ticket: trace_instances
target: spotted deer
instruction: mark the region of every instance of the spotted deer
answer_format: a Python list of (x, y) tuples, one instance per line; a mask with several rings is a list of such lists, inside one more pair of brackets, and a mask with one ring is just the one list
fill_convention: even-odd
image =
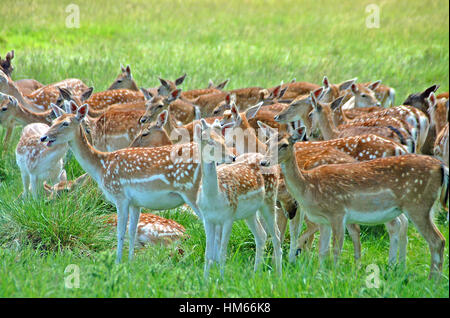
[[(394, 118), (389, 119), (392, 124), (386, 124), (385, 120), (376, 119), (369, 120), (362, 123), (350, 124), (346, 124), (336, 127), (333, 122), (331, 113), (333, 109), (339, 107), (343, 98), (342, 96), (329, 104), (318, 102), (313, 94), (311, 96), (313, 111), (309, 114), (312, 124), (312, 130), (319, 128), (325, 140), (368, 134), (374, 134), (394, 141), (400, 144), (407, 146), (408, 152), (414, 152), (415, 148), (415, 144), (407, 130), (403, 128), (404, 123)], [(395, 122), (396, 127), (391, 125)]]
[(51, 201), (61, 196), (62, 193), (76, 191), (80, 187), (86, 184), (89, 179), (88, 173), (84, 173), (84, 174), (78, 177), (74, 180), (67, 180), (67, 177), (64, 178), (59, 182), (53, 185), (49, 185), (45, 180), (43, 184), (47, 196)]
[(165, 96), (169, 95), (169, 93), (177, 89), (177, 87), (181, 85), (184, 81), (186, 77), (186, 72), (184, 75), (178, 78), (173, 81), (165, 79), (159, 78), (160, 84), (161, 84), (157, 89), (157, 94), (160, 95)]
[[(149, 148), (128, 148), (112, 152), (101, 152), (92, 147), (88, 141), (81, 123), (86, 117), (89, 105), (85, 104), (78, 108), (72, 115), (57, 107), (53, 106), (59, 114), (48, 131), (42, 135), (41, 142), (54, 146), (68, 143), (75, 157), (81, 166), (98, 185), (107, 199), (115, 205), (118, 213), (117, 236), (118, 234), (117, 262), (121, 261), (124, 238), (128, 218), (130, 214), (129, 238), (130, 237), (129, 259), (133, 259), (135, 237), (141, 207), (157, 210), (163, 210), (172, 209), (185, 203), (189, 204), (197, 215), (202, 218), (200, 211), (195, 203), (201, 177), (198, 156), (198, 147), (196, 143)], [(216, 142), (213, 147), (216, 153), (227, 153), (222, 136), (214, 135)]]
[[(305, 170), (309, 170), (327, 164), (334, 164), (351, 163), (389, 156), (406, 154), (405, 150), (396, 148), (396, 144), (389, 141), (377, 140), (378, 136), (362, 136), (362, 138), (348, 138), (317, 142), (296, 142), (294, 148), (296, 163), (298, 167)], [(400, 263), (404, 263), (406, 256), (408, 221), (402, 214), (389, 222), (385, 223), (387, 229), (390, 237), (389, 263), (393, 264), (397, 262), (397, 254)], [(306, 229), (306, 234), (298, 239), (298, 247), (294, 243), (298, 237), (305, 212), (300, 210), (292, 219), (291, 226), (291, 244), (290, 257), (294, 258), (295, 253), (303, 248), (311, 235), (318, 231), (318, 227), (312, 226)], [(352, 239), (354, 247), (354, 256), (356, 261), (360, 259), (361, 246), (359, 238), (359, 226), (356, 224), (347, 224), (347, 228)], [(259, 122), (260, 127), (268, 137), (276, 136), (280, 139), (286, 134), (281, 134), (271, 127)], [(280, 217), (281, 224), (286, 223)], [(310, 220), (309, 223), (315, 225)]]
[[(254, 236), (256, 245), (255, 270), (259, 268), (262, 258), (266, 237), (265, 232), (258, 220), (256, 212), (260, 212), (273, 239), (275, 261), (277, 273), (281, 274), (282, 268), (281, 260), (282, 254), (279, 233), (275, 223), (275, 206), (279, 174), (279, 170), (276, 166), (263, 175), (256, 161), (250, 162), (250, 160), (216, 166), (219, 164), (227, 162), (229, 158), (223, 153), (210, 152), (216, 142), (210, 132), (213, 128), (202, 119), (200, 125), (195, 126), (196, 141), (200, 145), (201, 173), (202, 182), (199, 189), (197, 204), (203, 216), (206, 238), (205, 265), (204, 274), (207, 278), (213, 261), (220, 263), (221, 274), (223, 275), (226, 258), (226, 252), (234, 220), (244, 219)], [(220, 125), (217, 120), (213, 125)]]
[(144, 94), (140, 91), (136, 91), (128, 89), (114, 89), (100, 92), (94, 93), (85, 101), (92, 109), (97, 111), (106, 109), (109, 106), (119, 104), (139, 104), (137, 105), (131, 105), (135, 108), (144, 107)]
[(429, 103), (427, 101), (431, 93), (435, 93), (440, 86), (435, 84), (426, 89), (422, 92), (410, 94), (405, 100), (402, 105), (407, 105), (412, 106), (417, 108), (426, 114), (429, 107)]
[[(180, 224), (172, 220), (150, 213), (141, 213), (137, 225), (136, 236), (136, 240), (141, 246), (156, 245), (167, 247), (178, 241), (187, 237), (185, 228)], [(113, 227), (117, 227), (118, 221), (118, 215), (114, 214), (115, 215), (109, 215), (106, 222)]]
[(121, 66), (121, 72), (116, 78), (109, 88), (107, 89), (109, 90), (122, 89), (128, 89), (134, 91), (139, 92), (139, 89), (137, 85), (132, 76), (131, 71), (130, 65), (127, 65), (125, 68), (121, 63), (120, 68)]
[[(306, 214), (311, 221), (319, 224), (320, 232), (320, 248), (319, 255), (322, 260), (328, 252), (329, 240), (333, 235), (333, 247), (335, 264), (337, 263), (342, 249), (345, 225), (349, 223), (364, 224), (379, 224), (392, 220), (403, 212), (413, 223), (429, 245), (431, 255), (430, 278), (442, 270), (443, 256), (445, 244), (445, 239), (434, 224), (432, 216), (432, 207), (438, 199), (442, 202), (448, 190), (448, 169), (437, 159), (427, 156), (411, 154), (395, 157), (382, 158), (356, 163), (324, 165), (311, 170), (303, 170), (296, 165), (293, 144), (303, 138), (304, 132), (303, 126), (301, 131), (294, 132), (281, 139), (276, 147), (278, 151), (277, 156), (289, 191), (298, 202), (302, 202), (306, 210)], [(264, 167), (276, 163), (271, 155), (270, 159), (260, 162)]]
[(226, 80), (216, 85), (210, 78), (209, 80), (207, 89), (208, 88), (212, 88), (216, 89), (223, 90), (230, 80), (231, 79), (226, 79)]
[(427, 99), (429, 105), (428, 112), (432, 127), (434, 128), (436, 137), (440, 132), (445, 126), (448, 122), (449, 99), (437, 99), (433, 91)]
[[(14, 81), (14, 82), (22, 94), (26, 95), (30, 94), (34, 91), (44, 86), (43, 84), (34, 79), (22, 79)], [(14, 57), (14, 50), (7, 53), (4, 60), (0, 57), (0, 68), (7, 76), (11, 78), (11, 74), (14, 69), (11, 62)]]
[(448, 168), (449, 164), (449, 123), (447, 123), (437, 136), (434, 145), (433, 152), (435, 156), (444, 162), (447, 166)]
[(286, 90), (282, 97), (287, 100), (291, 101), (298, 97), (302, 95), (308, 94), (317, 89), (321, 86), (313, 83), (305, 82), (298, 82), (294, 80), (294, 81), (280, 85), (282, 86), (277, 86), (267, 89), (262, 90), (262, 91), (266, 97), (269, 96), (279, 89), (286, 89)]
[(60, 176), (64, 176), (63, 171), (63, 158), (69, 148), (66, 142), (50, 148), (51, 145), (46, 145), (40, 142), (40, 137), (48, 131), (49, 126), (41, 123), (33, 123), (24, 127), (18, 144), (15, 151), (16, 157), (16, 162), (19, 167), (21, 173), (23, 186), (23, 194), (26, 198), (30, 191), (35, 200), (43, 191), (43, 182), (47, 180), (53, 183), (60, 181)]

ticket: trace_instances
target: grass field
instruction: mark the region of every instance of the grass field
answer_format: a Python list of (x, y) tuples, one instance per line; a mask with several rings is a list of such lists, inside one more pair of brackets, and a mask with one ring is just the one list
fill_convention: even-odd
[[(220, 81), (230, 77), (229, 89), (250, 86), (270, 87), (293, 79), (319, 83), (326, 74), (333, 83), (356, 77), (363, 82), (380, 79), (396, 89), (396, 103), (401, 103), (409, 93), (420, 91), (434, 83), (441, 84), (440, 93), (449, 90), (449, 1), (285, 1), (86, 1), (25, 1), (3, 0), (0, 21), (0, 56), (13, 48), (15, 52), (13, 79), (34, 78), (45, 84), (71, 77), (79, 78), (99, 91), (107, 88), (118, 73), (120, 63), (131, 64), (133, 75), (139, 86), (150, 87), (158, 85), (157, 76), (171, 79), (187, 73), (183, 89), (206, 87), (209, 79)], [(243, 222), (235, 223), (229, 246), (226, 273), (222, 280), (217, 270), (213, 271), (209, 283), (202, 280), (205, 238), (202, 225), (194, 216), (177, 210), (160, 212), (163, 216), (174, 219), (186, 227), (190, 239), (180, 243), (185, 255), (157, 247), (138, 251), (136, 261), (114, 265), (115, 235), (99, 224), (99, 216), (115, 211), (93, 184), (52, 202), (16, 200), (22, 190), (19, 170), (15, 163), (14, 148), (21, 130), (16, 128), (13, 148), (0, 159), (0, 297), (449, 297), (448, 226), (442, 214), (437, 215), (437, 225), (447, 240), (443, 276), (438, 283), (427, 281), (430, 258), (427, 244), (411, 223), (406, 268), (388, 269), (387, 264), (389, 240), (383, 227), (364, 228), (362, 235), (362, 259), (359, 267), (354, 265), (351, 241), (346, 237), (340, 267), (319, 266), (316, 251), (301, 256), (295, 265), (287, 263), (288, 237), (284, 245), (284, 272), (281, 278), (272, 273), (270, 257), (271, 249), (268, 243), (264, 271), (253, 274), (254, 239)], [(80, 10), (80, 28), (66, 28), (66, 8), (69, 3), (76, 3)], [(373, 3), (380, 7), (380, 28), (366, 28), (366, 6)], [(80, 271), (80, 288), (65, 288), (66, 266), (76, 264)], [(74, 158), (69, 156), (65, 165), (70, 179), (84, 173)], [(366, 272), (369, 264), (376, 264), (380, 270), (380, 286), (370, 289), (370, 271)]]

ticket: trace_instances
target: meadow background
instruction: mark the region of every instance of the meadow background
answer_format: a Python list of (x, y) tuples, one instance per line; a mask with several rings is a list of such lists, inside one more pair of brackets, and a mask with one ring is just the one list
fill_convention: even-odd
[[(409, 93), (418, 92), (435, 83), (442, 85), (438, 92), (449, 91), (449, 2), (412, 0), (392, 1), (290, 1), (286, 0), (268, 1), (105, 1), (30, 1), (2, 0), (0, 19), (0, 55), (15, 49), (13, 79), (34, 78), (45, 84), (72, 77), (79, 78), (99, 91), (107, 88), (119, 72), (119, 63), (131, 65), (133, 75), (139, 86), (149, 87), (158, 86), (157, 76), (172, 79), (187, 72), (183, 90), (206, 87), (209, 79), (219, 82), (230, 77), (229, 89), (250, 86), (270, 87), (293, 79), (320, 83), (325, 74), (333, 83), (356, 77), (362, 82), (378, 80), (396, 89), (396, 104), (400, 104)], [(14, 149), (21, 131), (16, 128), (13, 147), (0, 160), (0, 297), (449, 297), (448, 226), (442, 213), (436, 215), (439, 228), (447, 239), (443, 276), (438, 283), (427, 281), (430, 257), (428, 246), (411, 224), (409, 230), (409, 241), (406, 268), (387, 268), (389, 239), (384, 227), (363, 228), (361, 266), (354, 265), (351, 241), (346, 238), (340, 266), (319, 268), (316, 251), (302, 255), (294, 266), (287, 263), (288, 236), (284, 244), (284, 272), (281, 278), (272, 273), (269, 255), (262, 272), (253, 274), (254, 248), (253, 237), (243, 222), (235, 222), (229, 246), (226, 272), (223, 281), (214, 270), (208, 283), (202, 279), (205, 238), (202, 225), (195, 217), (179, 210), (164, 211), (160, 214), (184, 224), (190, 237), (179, 245), (186, 252), (182, 256), (171, 250), (155, 247), (139, 251), (134, 262), (114, 265), (115, 233), (106, 229), (98, 219), (104, 214), (116, 212), (114, 208), (104, 200), (94, 184), (54, 201), (38, 200), (21, 201), (17, 199), (22, 190), (19, 170), (15, 163)], [(65, 270), (70, 263), (80, 267), (80, 288), (64, 288)], [(366, 28), (366, 7), (371, 3), (380, 7), (380, 28)], [(72, 3), (78, 5), (80, 12), (80, 28), (66, 28), (66, 7)], [(366, 268), (371, 264), (379, 265), (381, 282), (380, 288), (368, 288)], [(84, 173), (70, 154), (65, 165), (70, 179)], [(266, 256), (271, 254), (269, 241)]]

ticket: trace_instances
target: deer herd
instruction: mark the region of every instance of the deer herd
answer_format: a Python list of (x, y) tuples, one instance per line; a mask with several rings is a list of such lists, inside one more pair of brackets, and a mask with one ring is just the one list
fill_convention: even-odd
[[(186, 236), (184, 226), (148, 212), (141, 214), (141, 209), (166, 210), (188, 205), (203, 224), (206, 236), (204, 275), (208, 276), (212, 264), (217, 262), (223, 275), (232, 226), (235, 220), (244, 220), (255, 238), (255, 270), (261, 267), (268, 233), (272, 239), (274, 267), (277, 273), (282, 274), (282, 246), (288, 222), (290, 234), (289, 261), (294, 263), (301, 250), (311, 249), (315, 233), (319, 231), (319, 260), (327, 258), (331, 237), (335, 265), (339, 260), (346, 228), (353, 242), (355, 261), (361, 258), (360, 225), (385, 224), (390, 238), (389, 264), (404, 263), (406, 258), (408, 222), (412, 223), (428, 244), (431, 255), (430, 277), (439, 276), (443, 263), (445, 239), (434, 223), (433, 212), (439, 206), (448, 207), (449, 163), (448, 93), (437, 94), (438, 85), (433, 85), (421, 92), (411, 94), (400, 106), (395, 106), (395, 90), (380, 82), (358, 83), (356, 78), (333, 85), (325, 75), (322, 85), (295, 80), (269, 88), (253, 87), (225, 90), (228, 80), (216, 85), (210, 80), (206, 88), (184, 91), (180, 88), (186, 78), (186, 74), (173, 81), (159, 78), (160, 86), (139, 89), (128, 66), (121, 66), (121, 71), (107, 91), (96, 92), (78, 79), (66, 79), (46, 86), (33, 79), (12, 81), (14, 50), (0, 60), (0, 122), (5, 131), (1, 153), (9, 151), (14, 125), (24, 126), (15, 153), (23, 184), (22, 200), (47, 195), (50, 200), (57, 199), (62, 191), (74, 191), (92, 179), (117, 210), (117, 216), (109, 218), (107, 222), (117, 227), (117, 262), (121, 261), (125, 236), (128, 228), (129, 244), (128, 258), (133, 259), (135, 242), (168, 244)], [(64, 167), (64, 159), (69, 149), (86, 173), (73, 181), (68, 181)], [(303, 221), (307, 227), (302, 235)]]

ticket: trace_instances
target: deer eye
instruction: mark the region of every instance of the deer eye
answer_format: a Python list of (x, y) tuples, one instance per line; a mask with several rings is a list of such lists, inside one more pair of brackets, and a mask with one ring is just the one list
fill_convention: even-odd
[(280, 149), (284, 149), (284, 148), (288, 147), (288, 144), (284, 143), (280, 145)]
[(361, 94), (361, 96), (362, 98), (366, 98), (368, 96), (365, 94)]
[(157, 107), (158, 109), (163, 107), (163, 105), (158, 105)]
[(121, 83), (122, 82), (121, 78), (120, 80), (117, 80), (117, 83)]
[(149, 135), (149, 131), (147, 131), (143, 133), (142, 136), (145, 136)]
[(8, 108), (5, 106), (6, 107), (2, 107), (2, 111), (7, 111)]
[(61, 126), (67, 127), (69, 124), (68, 122), (63, 122)]

